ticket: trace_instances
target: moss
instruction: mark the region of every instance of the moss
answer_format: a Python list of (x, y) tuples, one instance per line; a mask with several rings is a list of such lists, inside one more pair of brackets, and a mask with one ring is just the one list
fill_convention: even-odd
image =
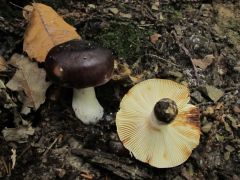
[(125, 58), (132, 58), (137, 55), (140, 51), (141, 45), (141, 40), (145, 35), (143, 34), (146, 34), (135, 25), (133, 24), (123, 24), (111, 23), (109, 27), (103, 30), (96, 35), (93, 40), (103, 45), (103, 46), (114, 50), (116, 54), (120, 57)]
[(239, 20), (233, 19), (231, 20), (229, 20), (228, 23), (227, 28), (228, 28), (234, 31), (239, 31), (240, 27)]
[(182, 12), (175, 10), (173, 14), (173, 18), (179, 20), (177, 19), (182, 19), (183, 17)]
[(164, 15), (165, 19), (166, 17), (165, 21), (170, 22), (173, 24), (177, 23), (178, 22), (183, 19), (183, 15), (181, 11), (176, 9), (173, 9), (175, 8), (171, 6), (166, 9), (167, 13), (165, 14)]
[(182, 12), (181, 12), (177, 10), (173, 10), (175, 11), (171, 11), (173, 12), (169, 14), (171, 15), (168, 17), (169, 18), (165, 20), (172, 22), (170, 23), (175, 24), (176, 24), (183, 19), (183, 17)]

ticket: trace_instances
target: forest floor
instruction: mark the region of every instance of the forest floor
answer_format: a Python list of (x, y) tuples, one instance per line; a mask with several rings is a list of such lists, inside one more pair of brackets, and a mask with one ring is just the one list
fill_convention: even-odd
[[(14, 68), (5, 69), (0, 67), (0, 136), (0, 178), (9, 179), (130, 179), (172, 179), (176, 180), (209, 179), (240, 179), (240, 44), (240, 1), (208, 0), (181, 0), (176, 2), (172, 0), (159, 1), (101, 0), (95, 1), (37, 0), (52, 7), (70, 24), (75, 27), (82, 38), (93, 41), (105, 47), (112, 49), (118, 63), (118, 68), (115, 73), (116, 77), (104, 85), (96, 88), (97, 97), (105, 110), (104, 117), (95, 125), (84, 125), (75, 116), (71, 106), (72, 90), (52, 85), (47, 89), (46, 100), (37, 111), (31, 111), (28, 115), (21, 114), (22, 103), (19, 99), (21, 93), (12, 91), (4, 86), (12, 78), (15, 72)], [(117, 135), (115, 123), (115, 118), (122, 97), (136, 82), (152, 78), (170, 79), (189, 86), (191, 93), (191, 103), (199, 107), (201, 115), (201, 139), (198, 147), (194, 149), (189, 159), (184, 163), (174, 168), (158, 169), (137, 160), (123, 147)], [(23, 38), (27, 23), (22, 16), (22, 10), (11, 4), (7, 0), (3, 0), (0, 6), (0, 58), (8, 61), (14, 53), (26, 54), (23, 50)], [(12, 0), (14, 4), (23, 7), (32, 2), (28, 0), (20, 1)], [(11, 169), (13, 163), (11, 157), (16, 149), (16, 165)], [(4, 134), (8, 129), (8, 135)]]

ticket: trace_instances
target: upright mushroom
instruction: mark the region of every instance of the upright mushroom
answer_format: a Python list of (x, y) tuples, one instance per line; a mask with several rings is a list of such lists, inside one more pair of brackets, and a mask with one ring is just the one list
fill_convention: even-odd
[(98, 47), (87, 41), (79, 40), (72, 40), (67, 42), (63, 43), (52, 48), (48, 53), (45, 63), (45, 67), (48, 77), (54, 82), (60, 85), (74, 88), (72, 106), (74, 111), (76, 115), (83, 123), (87, 124), (91, 123), (95, 123), (102, 118), (103, 114), (103, 108), (99, 103), (96, 97), (94, 87), (104, 84), (110, 80), (113, 70), (114, 63), (113, 59), (112, 52), (106, 48)]
[(187, 103), (190, 101), (189, 92), (187, 87), (169, 80), (155, 79), (151, 79), (142, 82), (134, 86), (123, 98), (120, 104), (120, 109), (117, 114), (116, 121), (117, 131), (120, 139), (125, 147), (139, 160), (149, 164), (155, 167), (161, 168), (174, 167), (186, 161), (191, 154), (192, 150), (199, 144), (200, 134), (199, 112), (197, 107)]

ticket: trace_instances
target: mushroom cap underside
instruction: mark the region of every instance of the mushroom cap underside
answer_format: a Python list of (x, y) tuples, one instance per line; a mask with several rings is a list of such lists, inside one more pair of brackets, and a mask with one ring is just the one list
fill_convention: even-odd
[[(116, 119), (117, 131), (120, 139), (125, 147), (133, 154), (136, 159), (149, 164), (155, 167), (164, 168), (174, 167), (186, 161), (191, 154), (192, 150), (199, 144), (200, 135), (199, 112), (198, 108), (192, 105), (188, 104), (189, 100), (189, 92), (188, 88), (184, 86), (169, 80), (155, 79), (151, 79), (142, 82), (134, 86), (123, 98), (120, 105), (120, 109), (117, 114)], [(175, 101), (178, 107), (178, 113), (175, 119), (169, 124), (159, 126), (155, 126), (152, 122), (152, 113), (154, 106), (159, 100), (165, 98), (169, 98)]]

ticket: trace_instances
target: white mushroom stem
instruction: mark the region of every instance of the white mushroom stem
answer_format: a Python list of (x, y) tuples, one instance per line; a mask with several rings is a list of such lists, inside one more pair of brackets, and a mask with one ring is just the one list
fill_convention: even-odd
[(89, 87), (91, 88), (78, 89), (74, 89), (73, 92), (73, 97), (72, 106), (76, 116), (85, 124), (95, 124), (102, 118), (103, 114), (103, 108), (99, 103), (96, 97), (94, 87)]

